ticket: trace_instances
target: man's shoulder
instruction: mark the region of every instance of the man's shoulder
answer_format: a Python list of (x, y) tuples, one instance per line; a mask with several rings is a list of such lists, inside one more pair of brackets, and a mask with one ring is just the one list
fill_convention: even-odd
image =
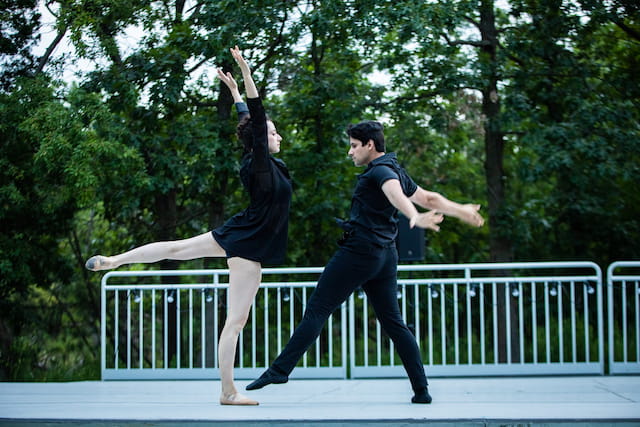
[(398, 171), (392, 164), (386, 163), (379, 163), (375, 164), (372, 164), (362, 175), (370, 176), (374, 177), (394, 175), (398, 176)]
[(370, 164), (370, 169), (373, 170), (384, 171), (389, 170), (395, 172), (396, 174), (405, 173), (404, 169), (399, 163), (395, 154), (396, 153), (386, 153), (386, 154), (374, 160)]

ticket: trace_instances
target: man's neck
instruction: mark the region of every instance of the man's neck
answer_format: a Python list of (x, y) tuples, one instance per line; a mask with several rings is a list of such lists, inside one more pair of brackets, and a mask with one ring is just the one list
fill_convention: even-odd
[(375, 152), (370, 158), (368, 163), (367, 164), (367, 165), (376, 159), (381, 157), (385, 155), (387, 153), (383, 152)]

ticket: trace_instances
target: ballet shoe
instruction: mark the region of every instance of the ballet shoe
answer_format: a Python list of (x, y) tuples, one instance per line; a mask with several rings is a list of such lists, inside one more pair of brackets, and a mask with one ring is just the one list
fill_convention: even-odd
[(239, 393), (235, 393), (230, 395), (222, 394), (221, 393), (220, 402), (221, 405), (227, 405), (248, 406), (252, 406), (259, 405), (259, 402), (251, 399)]
[(112, 268), (106, 265), (106, 257), (100, 255), (96, 255), (88, 259), (85, 264), (85, 268), (92, 271), (96, 271), (109, 269)]
[(253, 390), (260, 389), (267, 385), (272, 384), (282, 384), (288, 382), (288, 376), (282, 375), (276, 373), (270, 369), (268, 369), (257, 379), (248, 385), (246, 386), (246, 390)]
[(430, 404), (432, 402), (432, 398), (429, 393), (427, 387), (423, 388), (425, 389), (419, 391), (415, 393), (411, 400), (412, 403), (426, 404)]

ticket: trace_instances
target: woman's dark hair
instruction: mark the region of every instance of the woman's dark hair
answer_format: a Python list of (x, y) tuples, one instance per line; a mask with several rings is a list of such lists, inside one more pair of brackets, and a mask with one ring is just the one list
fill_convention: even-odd
[[(236, 134), (243, 146), (243, 155), (251, 152), (253, 148), (254, 137), (253, 136), (253, 122), (250, 115), (248, 114), (241, 118), (237, 126), (236, 130)], [(271, 121), (270, 117), (266, 114), (266, 121)]]
[(377, 152), (385, 152), (385, 143), (382, 124), (376, 121), (364, 121), (356, 124), (351, 124), (348, 126), (346, 131), (349, 137), (359, 140), (364, 146), (369, 140), (373, 140)]
[(248, 153), (252, 151), (253, 145), (253, 134), (252, 123), (253, 123), (249, 114), (242, 117), (237, 126), (236, 134), (243, 146), (243, 155)]

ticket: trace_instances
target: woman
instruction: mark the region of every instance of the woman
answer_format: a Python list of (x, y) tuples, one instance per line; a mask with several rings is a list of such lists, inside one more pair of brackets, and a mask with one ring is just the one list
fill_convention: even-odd
[[(277, 264), (284, 260), (288, 227), (289, 208), (292, 190), (290, 178), (285, 163), (270, 156), (279, 152), (281, 139), (272, 121), (267, 119), (248, 65), (237, 46), (229, 50), (241, 69), (245, 84), (249, 114), (241, 118), (237, 133), (244, 146), (240, 174), (242, 183), (250, 197), (249, 206), (215, 230), (184, 240), (151, 243), (121, 254), (109, 257), (98, 255), (89, 259), (86, 264), (87, 268), (94, 271), (116, 268), (124, 264), (139, 263), (153, 263), (164, 259), (185, 260), (206, 257), (226, 257), (229, 269), (228, 309), (226, 321), (219, 340), (219, 364), (222, 388), (220, 402), (224, 405), (257, 405), (258, 402), (238, 393), (233, 380), (233, 368), (238, 337), (247, 320), (251, 305), (261, 281), (261, 263)], [(218, 69), (218, 76), (230, 89), (238, 107), (242, 102), (237, 85), (230, 73), (225, 74)], [(238, 108), (239, 114), (243, 114), (242, 108)]]

